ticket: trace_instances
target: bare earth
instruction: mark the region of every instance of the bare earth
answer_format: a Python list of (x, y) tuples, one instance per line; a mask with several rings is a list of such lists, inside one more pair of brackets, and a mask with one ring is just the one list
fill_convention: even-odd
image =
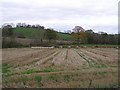
[[(108, 87), (116, 87), (118, 84), (118, 50), (114, 48), (81, 48), (77, 49), (73, 48), (69, 49), (65, 48), (61, 49), (57, 48), (51, 49), (53, 48), (43, 49), (22, 48), (13, 48), (11, 49), (3, 49), (2, 56), (2, 61), (4, 69), (3, 78), (3, 87), (7, 87), (22, 88), (26, 87), (29, 88), (64, 88), (89, 88), (97, 87), (95, 88)], [(7, 69), (6, 65), (10, 66)], [(90, 84), (91, 81), (91, 86)]]

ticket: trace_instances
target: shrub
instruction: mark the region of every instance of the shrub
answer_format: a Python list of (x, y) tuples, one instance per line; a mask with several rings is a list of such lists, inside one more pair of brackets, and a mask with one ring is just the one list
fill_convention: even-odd
[(9, 40), (10, 39), (6, 40), (8, 39), (3, 38), (2, 43), (2, 48), (11, 48), (24, 47), (28, 47), (28, 45), (24, 45), (17, 42), (13, 39), (11, 39)]

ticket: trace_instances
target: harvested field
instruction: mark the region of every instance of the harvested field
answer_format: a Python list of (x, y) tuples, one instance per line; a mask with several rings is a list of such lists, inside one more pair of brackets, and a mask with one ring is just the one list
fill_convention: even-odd
[(68, 48), (17, 48), (11, 49), (3, 49), (2, 55), (3, 55), (2, 61), (3, 65), (2, 70), (3, 74), (3, 88), (7, 87), (7, 88), (11, 87), (12, 88), (64, 88), (102, 88), (109, 87), (109, 88), (118, 86), (118, 49), (112, 48), (77, 48), (79, 49), (72, 48), (66, 49)]

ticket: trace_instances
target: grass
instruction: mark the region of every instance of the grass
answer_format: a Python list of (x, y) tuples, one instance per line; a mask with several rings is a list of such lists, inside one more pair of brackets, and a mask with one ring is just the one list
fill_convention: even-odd
[(120, 80), (118, 78), (118, 85), (120, 88)]
[(34, 79), (37, 83), (40, 88), (42, 85), (43, 85), (41, 81), (42, 81), (42, 76), (34, 76)]
[(58, 71), (51, 68), (45, 68), (45, 69), (40, 72), (53, 72)]
[(9, 67), (10, 69), (10, 65), (6, 64), (3, 64), (2, 66), (2, 70), (3, 76), (8, 76), (8, 75), (10, 72)]
[(54, 72), (59, 70), (55, 70), (50, 68), (46, 68), (42, 70), (32, 69), (30, 69), (22, 72), (22, 74), (29, 74), (42, 72)]
[(97, 72), (97, 74), (104, 75), (104, 74), (108, 74), (110, 72)]
[(28, 38), (35, 36), (37, 33), (43, 33), (43, 30), (39, 30), (34, 28), (25, 28), (19, 27), (21, 28), (14, 28), (13, 32), (14, 30), (14, 33), (20, 33), (24, 36)]
[(102, 75), (107, 74), (115, 74), (117, 72), (110, 72), (105, 71), (101, 72), (98, 72), (96, 73)]
[(34, 76), (34, 81), (35, 79), (38, 83), (42, 81), (42, 76)]
[(48, 78), (48, 80), (57, 82), (58, 80), (58, 76), (56, 75), (49, 75)]
[(65, 75), (63, 76), (64, 80), (64, 81), (69, 82), (70, 80), (70, 76), (69, 75)]
[(117, 47), (119, 45), (107, 44), (76, 44), (72, 43), (74, 44), (65, 44), (61, 46), (66, 47), (70, 46), (74, 48), (77, 46), (82, 47), (93, 47), (97, 48), (104, 47)]
[(57, 33), (58, 38), (61, 40), (71, 40), (74, 39), (70, 36), (72, 35), (62, 33), (58, 32), (60, 33)]
[(81, 46), (116, 46), (118, 45), (106, 44), (78, 44)]
[(92, 67), (99, 68), (108, 68), (108, 66), (103, 64), (98, 64), (100, 65), (97, 64)]
[(39, 70), (31, 69), (29, 70), (25, 70), (27, 71), (22, 72), (22, 74), (27, 74), (36, 73), (41, 72)]

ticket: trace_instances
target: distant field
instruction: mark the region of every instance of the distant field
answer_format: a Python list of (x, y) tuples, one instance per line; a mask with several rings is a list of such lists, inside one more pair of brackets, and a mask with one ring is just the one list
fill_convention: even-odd
[(57, 34), (60, 40), (73, 40), (73, 37), (72, 39), (71, 35), (68, 34), (58, 33)]
[(29, 38), (35, 36), (38, 32), (42, 33), (43, 31), (44, 30), (40, 30), (33, 28), (15, 28), (14, 31), (16, 33), (20, 33), (24, 35), (24, 36)]
[[(20, 33), (24, 35), (25, 37), (30, 38), (36, 36), (36, 34), (41, 33), (45, 32), (43, 31), (45, 30), (40, 30), (33, 28), (24, 28), (20, 27), (22, 28), (15, 28), (14, 31), (16, 33)], [(61, 33), (57, 33), (58, 39), (61, 40), (71, 40), (72, 38), (70, 35)]]
[(10, 49), (3, 49), (3, 68), (2, 66), (3, 72), (3, 87), (22, 88), (24, 87), (29, 88), (35, 88), (39, 87), (44, 88), (72, 88), (110, 88), (117, 87), (118, 85), (118, 49), (112, 48), (77, 48), (79, 49), (73, 48), (69, 49), (65, 48), (41, 49), (21, 48), (22, 49), (16, 48), (12, 48)]
[(69, 46), (74, 47), (78, 46), (81, 47), (79, 46), (84, 47), (101, 47), (105, 48), (103, 47), (110, 48), (118, 47), (119, 45), (106, 44), (73, 44), (71, 45), (61, 45), (64, 47), (68, 47)]

